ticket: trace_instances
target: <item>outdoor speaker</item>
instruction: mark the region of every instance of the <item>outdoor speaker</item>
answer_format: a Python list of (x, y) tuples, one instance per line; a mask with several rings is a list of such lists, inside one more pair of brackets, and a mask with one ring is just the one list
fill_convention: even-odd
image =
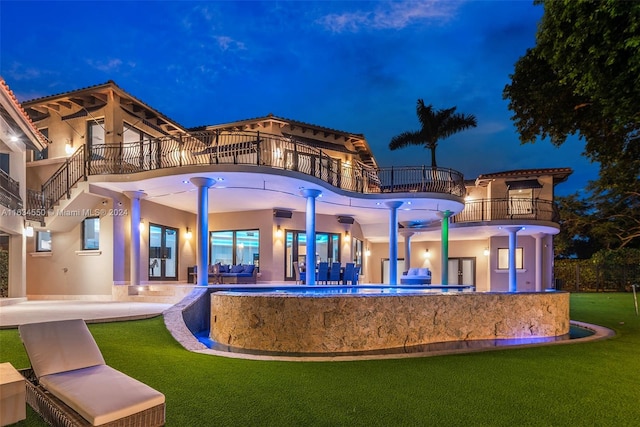
[(290, 219), (292, 216), (292, 211), (278, 209), (274, 209), (273, 214), (274, 212), (274, 217), (279, 218), (285, 218)]
[(354, 218), (349, 216), (338, 216), (337, 218), (339, 223), (346, 224), (353, 224), (354, 222)]

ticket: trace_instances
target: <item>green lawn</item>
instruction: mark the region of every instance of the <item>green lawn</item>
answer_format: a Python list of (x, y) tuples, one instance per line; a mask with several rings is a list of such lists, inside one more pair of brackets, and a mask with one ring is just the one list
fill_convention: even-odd
[[(108, 364), (154, 387), (166, 395), (168, 426), (450, 426), (635, 426), (640, 424), (640, 318), (635, 315), (632, 294), (601, 294), (572, 294), (571, 299), (571, 318), (612, 328), (618, 333), (614, 338), (598, 342), (503, 350), (461, 355), (390, 360), (347, 362), (284, 362), (240, 360), (190, 353), (177, 344), (166, 330), (161, 318), (139, 321), (89, 325)], [(17, 367), (28, 367), (28, 362), (16, 330), (0, 330), (0, 361), (8, 361)], [(26, 421), (19, 425), (42, 425), (40, 420), (31, 410)]]

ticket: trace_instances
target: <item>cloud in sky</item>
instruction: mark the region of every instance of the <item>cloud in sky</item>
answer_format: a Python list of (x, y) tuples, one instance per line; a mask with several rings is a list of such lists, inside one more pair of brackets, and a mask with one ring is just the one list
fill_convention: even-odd
[[(257, 2), (237, 1), (215, 2), (10, 2), (3, 2), (0, 18), (0, 72), (17, 95), (23, 100), (94, 85), (112, 79), (125, 90), (187, 127), (228, 122), (271, 114), (354, 133), (364, 133), (380, 165), (408, 166), (429, 163), (428, 154), (418, 148), (389, 152), (387, 143), (396, 134), (419, 127), (414, 109), (418, 97), (437, 108), (457, 107), (459, 112), (477, 115), (479, 127), (447, 139), (438, 149), (438, 164), (456, 169), (468, 176), (511, 169), (567, 166), (584, 168), (580, 142), (556, 150), (546, 140), (524, 147), (520, 145), (502, 91), (517, 59), (535, 44), (535, 33), (543, 8), (526, 1), (351, 1)], [(71, 26), (60, 25), (52, 38), (50, 22), (74, 22), (87, 24)], [(22, 16), (29, 16), (30, 31), (24, 32)]]
[(459, 2), (432, 0), (425, 1), (397, 2), (378, 2), (373, 10), (359, 9), (360, 10), (335, 13), (330, 13), (321, 17), (316, 22), (333, 33), (354, 32), (370, 29), (377, 30), (402, 29), (410, 25), (427, 21), (439, 22), (449, 19), (456, 11)]

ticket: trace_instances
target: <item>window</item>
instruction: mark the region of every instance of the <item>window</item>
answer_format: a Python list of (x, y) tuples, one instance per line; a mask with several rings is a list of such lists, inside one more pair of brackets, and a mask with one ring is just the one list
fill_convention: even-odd
[(0, 171), (1, 171), (5, 172), (6, 176), (10, 174), (10, 168), (9, 170), (10, 164), (10, 158), (8, 153), (0, 153)]
[(352, 238), (352, 256), (353, 262), (357, 265), (362, 265), (363, 257), (363, 241), (360, 240), (356, 238)]
[(51, 252), (52, 249), (51, 234), (49, 231), (37, 231), (36, 238), (36, 252)]
[(259, 268), (259, 230), (245, 230), (229, 231), (211, 232), (210, 237), (211, 253), (210, 264), (214, 264), (218, 263), (222, 264), (235, 265), (243, 264), (245, 265), (252, 264)]
[[(306, 264), (307, 244), (305, 231), (299, 231), (287, 230), (285, 234), (285, 280), (295, 280), (295, 274), (293, 266), (293, 262), (297, 261), (302, 264)], [(340, 234), (336, 233), (316, 233), (316, 263), (323, 262), (339, 262), (340, 258), (339, 244), (340, 238)]]
[(123, 144), (142, 142), (147, 142), (152, 138), (148, 134), (124, 122), (123, 133)]
[(508, 194), (509, 200), (509, 215), (524, 215), (533, 213), (533, 189), (517, 189), (515, 190), (509, 190)]
[(92, 120), (87, 122), (88, 124), (88, 140), (87, 138), (88, 149), (91, 150), (97, 147), (104, 147), (105, 143), (105, 137), (104, 120)]
[[(509, 266), (509, 248), (498, 248), (498, 270), (508, 270)], [(516, 248), (515, 254), (515, 258), (516, 269), (523, 269), (523, 247), (518, 247), (520, 248)]]
[[(48, 158), (48, 146), (41, 151), (39, 151), (35, 150), (33, 159), (34, 161), (43, 160)], [(48, 141), (49, 134), (48, 136), (48, 129), (44, 128), (46, 129), (41, 129), (40, 131), (45, 137)]]
[(99, 249), (99, 237), (100, 221), (99, 217), (90, 217), (92, 218), (87, 218), (83, 221), (82, 230), (82, 250), (95, 250)]

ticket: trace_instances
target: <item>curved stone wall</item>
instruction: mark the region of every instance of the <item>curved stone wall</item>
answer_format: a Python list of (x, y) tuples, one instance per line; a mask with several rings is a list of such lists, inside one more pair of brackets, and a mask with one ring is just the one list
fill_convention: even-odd
[(336, 353), (396, 348), (437, 342), (559, 336), (569, 333), (569, 294), (564, 292), (530, 293), (469, 293), (409, 294), (321, 295), (274, 293), (213, 292), (211, 296), (211, 314), (210, 335), (213, 340), (232, 347), (264, 351), (302, 353)]

